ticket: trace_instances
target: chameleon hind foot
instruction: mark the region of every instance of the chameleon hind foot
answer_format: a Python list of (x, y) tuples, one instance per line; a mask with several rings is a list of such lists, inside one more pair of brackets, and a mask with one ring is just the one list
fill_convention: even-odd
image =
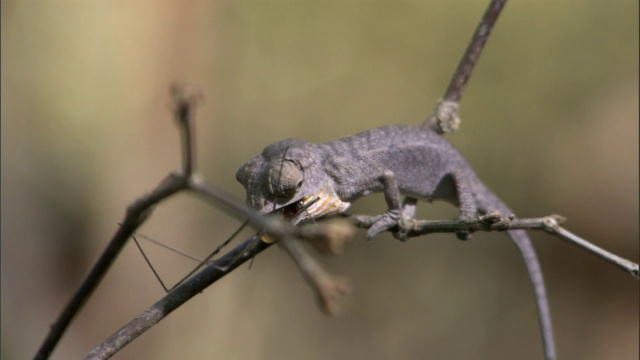
[(400, 210), (391, 210), (385, 213), (375, 216), (360, 215), (350, 216), (351, 220), (357, 224), (360, 228), (369, 228), (364, 239), (369, 240), (383, 232), (391, 229), (397, 226), (398, 230), (393, 231), (393, 236), (402, 241), (407, 241), (409, 229), (402, 225), (408, 223), (406, 218), (402, 215)]

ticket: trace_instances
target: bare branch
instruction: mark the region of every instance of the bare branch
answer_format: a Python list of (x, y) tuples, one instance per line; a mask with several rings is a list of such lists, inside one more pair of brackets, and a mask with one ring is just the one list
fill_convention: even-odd
[[(602, 258), (633, 276), (636, 280), (640, 280), (639, 265), (622, 258), (590, 243), (565, 229), (560, 226), (566, 219), (558, 214), (540, 218), (516, 219), (512, 217), (503, 217), (498, 211), (492, 211), (471, 220), (462, 221), (452, 220), (448, 221), (438, 220), (419, 220), (400, 218), (400, 226), (388, 230), (394, 232), (402, 231), (403, 235), (407, 237), (415, 237), (433, 233), (446, 233), (464, 231), (472, 232), (477, 231), (504, 231), (520, 229), (525, 230), (542, 230), (555, 235), (566, 241)], [(361, 228), (370, 228), (372, 216), (358, 215), (348, 218)]]
[(182, 152), (183, 158), (182, 169), (187, 177), (193, 173), (195, 168), (195, 139), (193, 135), (193, 127), (194, 125), (192, 120), (196, 105), (200, 103), (203, 98), (202, 90), (194, 86), (186, 86), (175, 83), (170, 86), (170, 92), (173, 102), (173, 112), (182, 136)]
[(559, 226), (558, 222), (551, 218), (545, 218), (545, 226), (544, 230), (574, 245), (598, 256), (610, 263), (618, 267), (633, 276), (636, 280), (640, 280), (639, 265), (620, 257), (605, 250), (587, 241), (565, 229)]
[[(316, 239), (316, 242), (325, 242), (325, 247), (331, 251), (338, 252), (345, 242), (346, 231), (338, 231), (334, 225), (330, 235), (327, 231), (309, 228), (296, 228), (274, 217), (260, 216), (241, 202), (212, 185), (206, 183), (199, 175), (195, 173), (194, 146), (192, 118), (195, 106), (203, 96), (196, 88), (173, 85), (171, 89), (174, 116), (182, 134), (182, 150), (183, 157), (182, 168), (172, 173), (153, 190), (131, 204), (128, 208), (124, 219), (104, 252), (76, 293), (51, 327), (50, 332), (35, 355), (35, 359), (47, 359), (73, 319), (96, 288), (117, 257), (127, 241), (151, 214), (155, 206), (173, 194), (185, 190), (193, 191), (212, 201), (216, 205), (223, 204), (236, 217), (248, 218), (253, 225), (266, 231), (276, 237), (293, 236)], [(120, 346), (124, 346), (171, 311), (254, 255), (268, 247), (266, 243), (254, 237), (236, 248), (185, 282), (113, 337)], [(310, 278), (315, 279), (326, 288), (330, 285), (326, 280), (330, 276), (320, 277), (315, 275), (324, 272), (317, 263)], [(104, 350), (95, 351), (101, 354), (111, 354), (118, 350), (112, 345), (106, 344)], [(312, 257), (299, 254), (295, 259), (305, 264), (313, 262)], [(335, 307), (331, 305), (326, 305), (327, 312), (333, 312)], [(338, 290), (343, 289), (336, 280), (334, 288)], [(248, 252), (249, 244), (253, 244)]]
[(162, 319), (194, 296), (200, 293), (207, 287), (229, 273), (249, 259), (268, 248), (271, 244), (261, 241), (258, 235), (255, 235), (209, 265), (169, 293), (135, 318), (88, 354), (86, 359), (108, 359)]
[(460, 121), (458, 114), (459, 103), (469, 79), (496, 22), (507, 0), (492, 0), (480, 21), (464, 54), (448, 86), (442, 99), (440, 100), (433, 113), (424, 123), (424, 125), (441, 134), (454, 131), (459, 127)]
[[(266, 249), (276, 241), (264, 241), (265, 235), (256, 234), (217, 260), (210, 263), (201, 271), (171, 291), (164, 297), (135, 318), (87, 355), (86, 359), (107, 359), (113, 355), (147, 330), (152, 327), (174, 310), (199, 293), (203, 292), (206, 288), (232, 271), (240, 265)], [(315, 293), (320, 306), (325, 314), (331, 315), (336, 313), (345, 295), (350, 291), (346, 279), (332, 276), (325, 271), (321, 265), (302, 248), (298, 241), (285, 236), (280, 242), (300, 268), (304, 278), (308, 281)], [(322, 241), (344, 243), (354, 232), (353, 225), (346, 229), (344, 223), (329, 222), (324, 224), (294, 228), (292, 235), (312, 241)]]
[(93, 292), (111, 266), (129, 238), (136, 230), (150, 215), (155, 205), (186, 187), (186, 182), (183, 177), (172, 174), (150, 193), (142, 197), (129, 206), (122, 224), (115, 233), (110, 242), (82, 284), (57, 319), (51, 326), (50, 331), (36, 354), (34, 359), (47, 359), (73, 319)]
[(174, 114), (182, 133), (183, 161), (183, 166), (180, 170), (175, 171), (166, 178), (153, 190), (132, 203), (127, 209), (124, 219), (105, 250), (75, 294), (52, 325), (49, 333), (41, 345), (34, 359), (47, 359), (50, 355), (71, 322), (98, 285), (115, 260), (130, 237), (137, 229), (151, 214), (155, 206), (175, 193), (189, 188), (193, 169), (193, 139), (191, 128), (193, 109), (200, 97), (197, 92), (174, 85), (171, 90), (174, 102)]
[(338, 312), (345, 297), (350, 291), (350, 287), (346, 278), (334, 276), (325, 271), (323, 267), (302, 247), (298, 240), (285, 237), (278, 242), (285, 251), (289, 254), (299, 268), (304, 278), (314, 291), (318, 303), (323, 313), (327, 315), (334, 315)]
[[(204, 269), (177, 287), (126, 325), (89, 353), (85, 359), (106, 359), (112, 356), (136, 338), (159, 322), (170, 313), (197, 294), (203, 292), (206, 288), (232, 271), (240, 265), (266, 249), (275, 242), (267, 236), (257, 234), (223, 256), (207, 265)], [(312, 287), (322, 311), (329, 316), (338, 312), (341, 303), (350, 290), (346, 278), (336, 277), (327, 273), (319, 263), (303, 249), (297, 240), (285, 236), (279, 242), (282, 246), (291, 256), (299, 267), (303, 276)], [(323, 246), (341, 246), (353, 236), (354, 230), (353, 226), (346, 227), (344, 222), (337, 223), (333, 221), (326, 224), (307, 226), (293, 229), (291, 236), (299, 237), (310, 241), (325, 241), (329, 243)]]
[(259, 228), (263, 228), (268, 229), (270, 233), (281, 235), (292, 233), (289, 225), (272, 216), (261, 216), (253, 210), (248, 207), (242, 202), (213, 185), (207, 183), (203, 178), (195, 173), (189, 180), (188, 189), (201, 195), (215, 205), (221, 204), (225, 205), (227, 209), (231, 211), (230, 215), (234, 216), (238, 219), (244, 221), (247, 217), (250, 222)]

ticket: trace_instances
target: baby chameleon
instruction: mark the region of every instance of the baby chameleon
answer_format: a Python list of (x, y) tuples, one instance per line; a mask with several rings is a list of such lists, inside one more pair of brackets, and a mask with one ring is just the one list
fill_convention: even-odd
[[(511, 210), (484, 185), (461, 154), (445, 139), (426, 127), (410, 126), (384, 126), (334, 141), (318, 144), (314, 144), (298, 139), (287, 139), (270, 145), (238, 170), (236, 178), (246, 189), (248, 205), (263, 214), (280, 209), (289, 209), (298, 214), (291, 219), (294, 224), (343, 212), (358, 198), (377, 192), (383, 192), (388, 206), (388, 212), (375, 217), (365, 237), (369, 239), (386, 230), (392, 230), (397, 238), (405, 239), (400, 220), (412, 219), (415, 213), (415, 199), (431, 200), (444, 200), (458, 206), (460, 210), (459, 219), (468, 219), (495, 210), (506, 216), (512, 214)], [(524, 230), (509, 230), (509, 234), (522, 254), (534, 289), (546, 359), (555, 359), (555, 349), (551, 319), (543, 277), (536, 253), (528, 236)], [(458, 237), (465, 239), (469, 234), (459, 232)], [(408, 201), (402, 203), (402, 195), (409, 196)]]

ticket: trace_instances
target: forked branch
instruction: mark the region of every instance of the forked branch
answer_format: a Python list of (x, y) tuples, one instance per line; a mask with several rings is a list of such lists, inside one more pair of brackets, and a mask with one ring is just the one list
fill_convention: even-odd
[(269, 243), (261, 241), (258, 236), (253, 236), (203, 269), (143, 312), (89, 353), (86, 358), (94, 360), (101, 359), (108, 359), (157, 323), (177, 308), (215, 282), (245, 262), (269, 247)]
[(173, 85), (171, 89), (174, 114), (182, 134), (183, 156), (183, 164), (181, 168), (168, 175), (157, 187), (128, 206), (124, 219), (101, 256), (77, 291), (50, 328), (50, 332), (44, 340), (34, 358), (39, 359), (47, 359), (50, 355), (71, 322), (101, 281), (130, 237), (146, 220), (151, 214), (155, 206), (174, 194), (184, 190), (191, 190), (204, 193), (209, 197), (217, 200), (216, 204), (223, 203), (232, 214), (240, 218), (248, 218), (255, 224), (261, 227), (271, 228), (275, 222), (270, 219), (258, 216), (241, 202), (210, 185), (205, 184), (194, 172), (195, 165), (193, 148), (192, 121), (195, 106), (201, 98), (201, 93), (189, 87), (182, 87)]
[[(263, 237), (256, 235), (206, 267), (192, 278), (178, 287), (142, 313), (96, 348), (88, 355), (87, 359), (105, 359), (109, 357), (154, 325), (176, 308), (243, 263), (271, 245), (273, 241), (263, 241)], [(407, 221), (402, 225), (411, 237), (432, 233), (454, 233), (460, 231), (504, 231), (520, 229), (531, 230), (543, 230), (553, 234), (601, 257), (625, 271), (639, 280), (638, 265), (604, 250), (576, 236), (559, 226), (566, 219), (557, 215), (551, 215), (543, 218), (517, 219), (511, 217), (504, 217), (498, 212), (493, 211), (470, 221), (418, 220)], [(312, 258), (306, 254), (300, 243), (285, 237), (280, 244), (296, 261), (304, 277), (311, 285), (321, 308), (326, 314), (333, 314), (338, 311), (344, 295), (349, 291), (348, 283), (342, 278), (337, 278), (329, 274)], [(341, 241), (351, 237), (350, 233), (345, 236), (345, 229), (336, 228), (330, 225), (325, 233), (314, 226), (302, 227), (293, 235), (315, 241), (327, 236), (332, 237), (332, 233), (340, 234), (333, 241)], [(353, 221), (366, 227), (366, 216), (349, 217)]]
[[(105, 250), (75, 294), (56, 320), (51, 326), (49, 333), (41, 345), (34, 359), (47, 359), (75, 316), (92, 294), (119, 254), (129, 238), (136, 230), (152, 213), (154, 206), (176, 193), (187, 188), (193, 169), (193, 160), (191, 150), (184, 151), (183, 167), (168, 176), (154, 189), (131, 204), (127, 209), (124, 219)], [(190, 123), (193, 110), (197, 97), (187, 97), (187, 92), (174, 86), (172, 89), (174, 112), (179, 125), (183, 131), (183, 145), (185, 149), (191, 149)]]
[[(479, 231), (537, 230), (543, 230), (560, 238), (586, 251), (598, 256), (633, 276), (636, 280), (640, 280), (639, 265), (605, 250), (583, 239), (560, 226), (566, 219), (558, 214), (540, 218), (517, 219), (512, 216), (504, 217), (499, 211), (492, 211), (474, 219), (463, 221), (457, 221), (401, 219), (399, 228), (388, 230), (393, 232), (402, 231), (404, 236), (409, 237), (423, 236), (432, 233), (454, 233), (462, 231), (470, 232)], [(348, 218), (361, 228), (368, 228), (371, 224), (372, 216), (358, 215)]]

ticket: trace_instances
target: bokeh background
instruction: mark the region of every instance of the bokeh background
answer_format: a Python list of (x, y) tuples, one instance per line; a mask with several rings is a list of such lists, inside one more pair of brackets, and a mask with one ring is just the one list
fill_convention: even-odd
[[(380, 125), (422, 122), (442, 94), (487, 1), (146, 1), (125, 2), (43, 1), (2, 1), (2, 320), (2, 359), (32, 358), (52, 322), (104, 248), (130, 202), (156, 185), (180, 160), (178, 136), (168, 109), (168, 86), (174, 80), (200, 85), (206, 97), (197, 114), (198, 168), (207, 179), (242, 199), (244, 190), (235, 181), (235, 169), (269, 143), (293, 136), (320, 143)], [(532, 293), (521, 259), (505, 234), (477, 234), (471, 242), (459, 242), (450, 235), (435, 235), (401, 244), (388, 236), (352, 244), (343, 257), (324, 260), (332, 272), (350, 277), (355, 290), (339, 318), (326, 318), (316, 309), (311, 293), (288, 257), (275, 247), (199, 295), (119, 353), (116, 359), (417, 359), (540, 359), (542, 355)], [(462, 129), (448, 137), (468, 158), (485, 182), (524, 218), (559, 213), (569, 218), (568, 229), (626, 258), (638, 262), (638, 1), (557, 1), (512, 1), (505, 9), (462, 101)], [(585, 252), (548, 235), (535, 232), (534, 239), (546, 275), (561, 359), (637, 359), (639, 355), (639, 286), (628, 275)], [(80, 358), (164, 294), (131, 242), (73, 324), (54, 353), (53, 359)], [(237, 220), (186, 193), (162, 204), (140, 232), (202, 258), (238, 226)], [(144, 243), (161, 274), (169, 282), (177, 280), (193, 263)], [(444, 204), (422, 205), (422, 218), (453, 218), (456, 210)], [(385, 208), (381, 195), (359, 202), (350, 212), (376, 214)]]

